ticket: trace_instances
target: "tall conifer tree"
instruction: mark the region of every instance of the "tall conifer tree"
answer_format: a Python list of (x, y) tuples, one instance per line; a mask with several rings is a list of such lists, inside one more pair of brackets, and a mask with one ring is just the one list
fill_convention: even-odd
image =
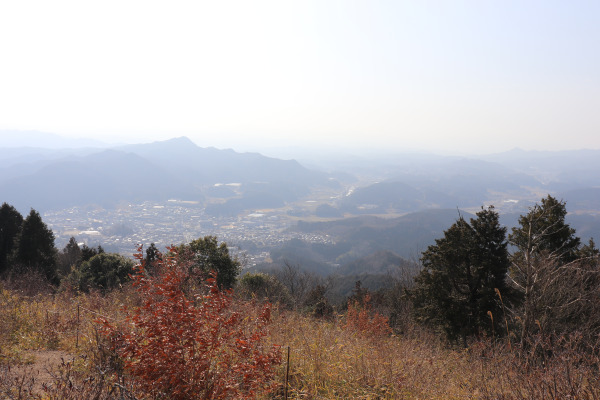
[(13, 255), (13, 259), (15, 263), (27, 269), (37, 270), (53, 283), (57, 283), (58, 277), (56, 272), (57, 264), (57, 252), (54, 246), (54, 242), (55, 238), (53, 233), (42, 220), (40, 214), (32, 208), (30, 213), (24, 220), (19, 234), (17, 238), (15, 249)]
[(497, 291), (504, 295), (508, 294), (506, 276), (509, 264), (506, 237), (506, 228), (500, 226), (498, 213), (491, 207), (477, 212), (477, 218), (466, 221), (462, 216), (444, 233), (444, 237), (436, 240), (436, 244), (428, 247), (422, 257), (423, 270), (416, 278), (416, 286), (413, 290), (412, 294), (418, 319), (442, 327), (450, 339), (461, 339), (465, 345), (468, 337), (479, 332), (499, 333), (500, 329), (495, 329), (494, 324), (498, 327), (503, 315)]
[(19, 233), (19, 231), (23, 222), (23, 216), (12, 206), (4, 202), (0, 208), (0, 274), (9, 269), (9, 257), (13, 251), (15, 245), (15, 241)]

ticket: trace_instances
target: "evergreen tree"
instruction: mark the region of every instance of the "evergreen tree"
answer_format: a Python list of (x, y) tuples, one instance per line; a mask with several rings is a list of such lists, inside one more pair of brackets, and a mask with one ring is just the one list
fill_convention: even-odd
[(0, 208), (0, 274), (1, 274), (8, 270), (9, 264), (9, 257), (14, 250), (15, 242), (22, 224), (23, 222), (23, 216), (12, 206), (4, 202)]
[[(564, 221), (567, 214), (565, 202), (556, 200), (553, 196), (548, 196), (529, 210), (528, 214), (519, 217), (519, 226), (515, 227), (509, 237), (509, 241), (516, 249), (511, 257), (510, 278), (519, 300), (513, 312), (519, 324), (521, 345), (526, 346), (530, 335), (536, 331), (555, 332), (565, 332), (573, 329), (582, 316), (583, 304), (592, 304), (591, 298), (597, 295), (590, 283), (595, 280), (593, 268), (588, 268), (585, 264), (593, 264), (598, 251), (593, 241), (580, 249), (580, 239), (575, 236), (575, 230)], [(583, 256), (587, 260), (580, 260)]]
[(558, 258), (563, 263), (573, 261), (579, 257), (578, 251), (580, 244), (580, 239), (575, 236), (575, 229), (571, 228), (565, 221), (567, 212), (565, 203), (549, 195), (541, 201), (541, 205), (536, 204), (527, 214), (519, 218), (519, 226), (515, 227), (509, 237), (510, 243), (516, 247), (515, 258), (523, 257), (544, 255)]
[(53, 233), (42, 220), (40, 214), (32, 208), (30, 213), (23, 222), (22, 227), (18, 236), (12, 258), (14, 262), (24, 268), (39, 271), (52, 283), (58, 283), (58, 277), (56, 272), (57, 262), (56, 257), (57, 253), (54, 244), (55, 237)]
[(61, 278), (66, 276), (74, 269), (78, 268), (82, 261), (82, 251), (74, 237), (71, 237), (68, 243), (58, 255), (58, 272)]
[(81, 261), (84, 262), (89, 260), (93, 257), (99, 254), (101, 254), (105, 252), (101, 245), (98, 245), (97, 248), (93, 248), (88, 247), (85, 243), (81, 248)]
[(155, 265), (156, 265), (157, 261), (161, 261), (162, 259), (162, 254), (158, 249), (154, 243), (150, 243), (152, 244), (146, 249), (145, 266), (147, 270), (151, 273), (153, 273)]
[(600, 249), (597, 248), (593, 239), (594, 238), (590, 238), (587, 244), (582, 246), (579, 250), (578, 254), (578, 258), (584, 263), (590, 265), (595, 268), (597, 268), (599, 260), (600, 254)]
[(229, 253), (228, 246), (224, 243), (219, 244), (216, 236), (204, 236), (206, 237), (197, 239), (186, 245), (181, 245), (177, 249), (180, 260), (190, 262), (190, 267), (192, 274), (199, 274), (205, 278), (213, 271), (217, 273), (217, 283), (220, 288), (232, 288), (240, 271), (240, 264), (237, 258), (232, 258)]
[(462, 216), (444, 233), (444, 237), (436, 240), (436, 244), (428, 247), (421, 258), (423, 269), (415, 279), (416, 286), (411, 292), (417, 317), (420, 321), (430, 323), (443, 328), (450, 339), (461, 339), (465, 345), (468, 336), (484, 331), (489, 334), (500, 333), (493, 327), (499, 325), (503, 315), (497, 292), (506, 297), (509, 291), (505, 280), (509, 264), (506, 237), (506, 228), (500, 226), (498, 213), (491, 207), (477, 212), (477, 217), (468, 223)]
[(106, 253), (103, 251), (94, 256), (90, 259), (82, 263), (79, 269), (74, 271), (69, 279), (78, 285), (81, 291), (88, 291), (91, 289), (97, 289), (105, 292), (106, 291), (113, 289), (130, 280), (130, 276), (133, 272), (134, 262), (118, 254), (112, 253)]

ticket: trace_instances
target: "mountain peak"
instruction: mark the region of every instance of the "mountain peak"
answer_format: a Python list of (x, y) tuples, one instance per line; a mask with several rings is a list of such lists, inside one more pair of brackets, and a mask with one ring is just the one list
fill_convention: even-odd
[(176, 153), (186, 153), (195, 152), (198, 148), (198, 146), (188, 138), (184, 136), (181, 137), (141, 144), (133, 144), (117, 147), (116, 149), (139, 154), (145, 156), (157, 156), (166, 152), (171, 154)]
[(153, 143), (158, 144), (177, 146), (188, 146), (197, 147), (195, 143), (192, 140), (185, 136), (181, 136), (181, 137), (174, 138), (162, 141), (157, 141)]

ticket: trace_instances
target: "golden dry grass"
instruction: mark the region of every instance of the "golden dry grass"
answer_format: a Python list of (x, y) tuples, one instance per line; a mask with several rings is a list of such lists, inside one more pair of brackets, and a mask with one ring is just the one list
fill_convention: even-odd
[(446, 349), (433, 336), (423, 333), (420, 339), (395, 337), (370, 338), (353, 331), (345, 329), (340, 321), (324, 321), (290, 312), (283, 312), (276, 317), (271, 339), (291, 348), (290, 388), (291, 398), (326, 399), (404, 399), (468, 398), (473, 391), (469, 384), (470, 379), (475, 377), (465, 373), (469, 368), (468, 358), (463, 353)]
[[(484, 341), (474, 343), (467, 349), (450, 348), (434, 334), (415, 326), (410, 334), (402, 336), (369, 337), (347, 328), (341, 315), (332, 320), (320, 320), (298, 313), (275, 308), (268, 342), (283, 346), (284, 362), (279, 368), (276, 378), (281, 388), (268, 398), (283, 398), (286, 371), (285, 356), (289, 345), (291, 356), (288, 395), (290, 399), (491, 399), (549, 398), (600, 399), (600, 384), (598, 380), (597, 361), (567, 345), (558, 347), (542, 362), (536, 362), (501, 342), (494, 344)], [(59, 350), (72, 356), (73, 363), (52, 374), (58, 380), (65, 379), (65, 371), (69, 372), (71, 381), (80, 383), (92, 377), (98, 382), (100, 367), (107, 364), (107, 355), (98, 336), (96, 318), (101, 315), (117, 322), (125, 319), (124, 306), (135, 307), (140, 300), (129, 286), (103, 296), (97, 293), (83, 295), (65, 292), (32, 296), (5, 287), (0, 289), (0, 377), (0, 399), (23, 399), (36, 397), (18, 395), (30, 381), (14, 381), (15, 373), (29, 369), (14, 367), (32, 365), (36, 351)], [(54, 392), (53, 399), (79, 398), (63, 388), (61, 394)], [(106, 388), (115, 383), (105, 376)], [(102, 399), (113, 398), (104, 390)], [(243, 312), (251, 316), (251, 305)], [(81, 394), (97, 392), (82, 389)]]

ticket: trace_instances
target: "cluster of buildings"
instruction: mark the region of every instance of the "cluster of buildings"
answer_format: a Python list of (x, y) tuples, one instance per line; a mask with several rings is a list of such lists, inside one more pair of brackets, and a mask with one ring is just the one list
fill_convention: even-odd
[(277, 247), (294, 238), (310, 242), (330, 242), (329, 238), (325, 236), (287, 231), (294, 221), (280, 210), (254, 212), (234, 217), (217, 217), (206, 214), (202, 205), (195, 202), (170, 200), (165, 202), (144, 202), (140, 204), (122, 204), (111, 210), (93, 206), (75, 207), (57, 211), (47, 212), (43, 215), (44, 221), (55, 233), (55, 245), (60, 250), (66, 245), (71, 237), (75, 237), (79, 243), (92, 247), (100, 245), (107, 251), (119, 253), (126, 256), (131, 256), (141, 243), (146, 247), (153, 243), (162, 250), (171, 245), (179, 245), (209, 235), (214, 235), (221, 241), (226, 242), (233, 254), (240, 256), (246, 266), (251, 266), (269, 259), (269, 249)]

